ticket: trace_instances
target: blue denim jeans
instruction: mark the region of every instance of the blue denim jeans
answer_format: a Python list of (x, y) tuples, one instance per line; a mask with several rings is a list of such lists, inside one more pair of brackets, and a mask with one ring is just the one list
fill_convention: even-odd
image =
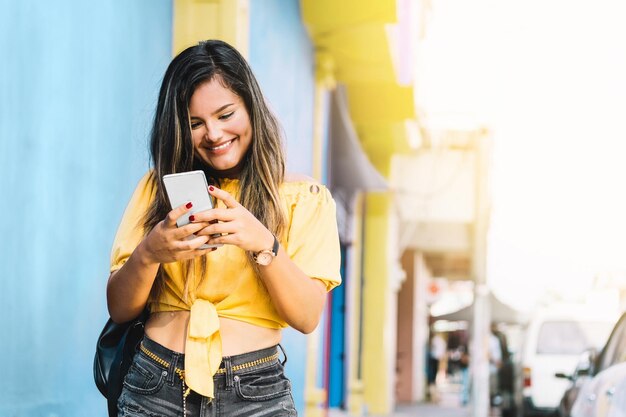
[[(284, 374), (283, 364), (277, 359), (243, 369), (233, 370), (236, 366), (272, 356), (277, 352), (277, 346), (261, 350), (223, 358), (221, 367), (226, 371), (214, 376), (215, 398), (211, 400), (192, 391), (185, 399), (186, 416), (211, 417), (232, 417), (239, 416), (260, 417), (297, 416), (291, 392), (291, 384)], [(183, 383), (179, 376), (174, 372), (175, 368), (184, 369), (184, 354), (172, 351), (144, 336), (143, 344), (145, 348), (170, 365), (168, 368), (139, 350), (135, 356), (124, 382), (124, 387), (118, 402), (118, 417), (183, 417)]]

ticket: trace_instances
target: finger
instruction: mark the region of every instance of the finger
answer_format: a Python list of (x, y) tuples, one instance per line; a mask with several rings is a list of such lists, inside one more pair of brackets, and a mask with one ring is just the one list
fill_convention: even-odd
[(206, 244), (209, 240), (207, 236), (195, 236), (195, 237), (175, 242), (174, 245), (177, 250), (181, 252), (188, 252), (200, 250), (206, 250), (204, 249), (199, 249), (202, 245)]
[(207, 253), (213, 252), (213, 251), (217, 250), (217, 247), (208, 247), (210, 248), (202, 249), (198, 249), (192, 252), (193, 256), (196, 257), (201, 256)]
[(173, 236), (177, 239), (183, 239), (191, 235), (197, 234), (197, 232), (210, 225), (208, 222), (196, 222), (194, 223), (190, 223), (184, 226), (177, 228), (174, 232)]
[(216, 208), (198, 212), (193, 214), (193, 218), (189, 218), (193, 222), (201, 222), (224, 221), (231, 221), (235, 219), (235, 214), (232, 209), (224, 208)]
[(209, 186), (209, 193), (220, 200), (224, 202), (227, 208), (234, 208), (240, 205), (234, 197), (228, 192), (218, 188), (214, 186)]
[(231, 222), (224, 222), (218, 223), (210, 224), (203, 228), (203, 229), (196, 233), (198, 235), (209, 236), (217, 234), (233, 234), (239, 232), (241, 228), (239, 228)]
[(189, 211), (193, 206), (191, 202), (188, 202), (177, 207), (170, 211), (167, 215), (165, 221), (165, 225), (171, 228), (177, 226), (177, 220), (183, 215)]
[(236, 233), (229, 234), (225, 234), (218, 236), (214, 236), (216, 237), (211, 236), (207, 242), (208, 245), (221, 244), (233, 245), (237, 246), (241, 243), (240, 234)]

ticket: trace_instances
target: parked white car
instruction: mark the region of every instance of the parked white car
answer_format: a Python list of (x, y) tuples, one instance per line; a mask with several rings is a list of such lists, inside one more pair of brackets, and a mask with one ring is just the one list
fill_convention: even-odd
[(615, 326), (608, 341), (590, 370), (593, 378), (585, 379), (581, 386), (571, 411), (571, 417), (626, 417), (626, 314), (625, 312)]
[(539, 310), (531, 320), (527, 328), (519, 362), (521, 367), (521, 377), (518, 377), (516, 393), (517, 401), (521, 406), (522, 416), (554, 415), (565, 391), (569, 385), (569, 380), (555, 377), (557, 373), (572, 374), (582, 353), (589, 348), (601, 349), (616, 321), (615, 315), (601, 315), (596, 312), (586, 310), (580, 307), (569, 307), (561, 306), (557, 308)]
[(587, 384), (582, 388), (573, 406), (571, 413), (572, 417), (626, 417), (626, 362), (616, 364), (599, 373)]
[(612, 397), (610, 401), (609, 409), (607, 417), (626, 417), (626, 371), (622, 376), (621, 382), (616, 386), (615, 392), (613, 392)]

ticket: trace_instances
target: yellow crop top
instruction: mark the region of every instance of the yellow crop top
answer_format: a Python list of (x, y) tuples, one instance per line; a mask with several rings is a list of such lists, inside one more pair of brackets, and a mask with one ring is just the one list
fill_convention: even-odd
[[(185, 382), (193, 390), (207, 397), (213, 397), (213, 377), (222, 359), (218, 317), (234, 319), (263, 327), (277, 329), (287, 327), (287, 323), (277, 313), (263, 283), (254, 273), (242, 249), (232, 245), (226, 245), (208, 253), (205, 278), (200, 280), (199, 264), (194, 267), (195, 274), (191, 274), (186, 298), (182, 264), (178, 262), (168, 263), (162, 266), (171, 279), (167, 279), (158, 300), (149, 300), (150, 312), (190, 310), (190, 319), (185, 348)], [(284, 250), (306, 275), (323, 281), (329, 291), (341, 283), (340, 270), (340, 253), (334, 200), (326, 188), (310, 181), (283, 182), (280, 188), (280, 195), (286, 217), (286, 226), (281, 244)], [(153, 184), (151, 171), (140, 180), (125, 211), (113, 244), (111, 256), (111, 273), (121, 268), (144, 237), (142, 218), (153, 198), (156, 188)], [(235, 197), (238, 193), (239, 181), (235, 179), (223, 179), (220, 187)], [(219, 200), (217, 205), (223, 207), (223, 203)]]

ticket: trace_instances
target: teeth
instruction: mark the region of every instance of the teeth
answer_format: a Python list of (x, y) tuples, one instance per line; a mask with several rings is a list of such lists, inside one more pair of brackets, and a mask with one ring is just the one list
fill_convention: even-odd
[(231, 142), (230, 140), (222, 145), (216, 147), (212, 147), (209, 149), (214, 150), (220, 150), (226, 148)]

